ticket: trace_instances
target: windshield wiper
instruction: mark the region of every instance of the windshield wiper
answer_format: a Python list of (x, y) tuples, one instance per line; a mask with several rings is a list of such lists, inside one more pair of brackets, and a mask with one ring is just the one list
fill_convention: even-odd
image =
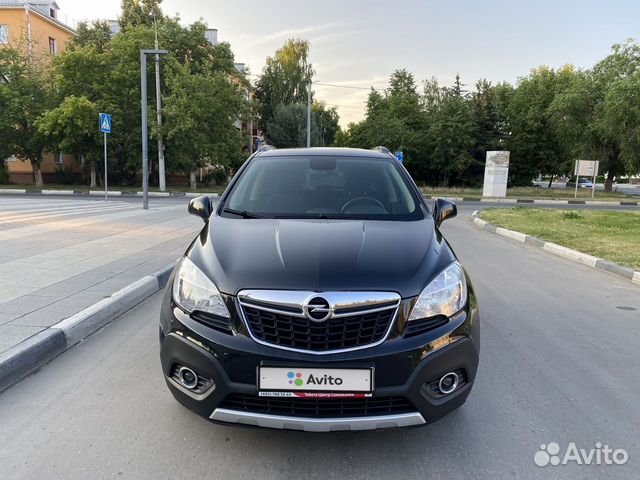
[(261, 216), (244, 210), (237, 210), (229, 208), (225, 208), (221, 211), (227, 213), (240, 216), (243, 218), (248, 219), (256, 219), (265, 218)]

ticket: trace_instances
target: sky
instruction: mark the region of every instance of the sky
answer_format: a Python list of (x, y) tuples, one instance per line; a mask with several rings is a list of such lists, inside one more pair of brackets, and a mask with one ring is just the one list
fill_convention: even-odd
[[(237, 62), (246, 63), (254, 75), (261, 72), (266, 59), (289, 38), (302, 38), (311, 41), (310, 60), (316, 73), (315, 81), (365, 89), (314, 86), (315, 98), (337, 106), (342, 125), (362, 119), (369, 87), (385, 88), (390, 73), (397, 68), (405, 68), (413, 73), (418, 83), (436, 76), (441, 85), (450, 85), (458, 72), (467, 89), (472, 90), (476, 81), (484, 77), (494, 83), (504, 81), (513, 83), (537, 66), (559, 67), (568, 63), (586, 69), (607, 55), (612, 44), (631, 38), (640, 40), (640, 0), (634, 0), (351, 0), (248, 0), (236, 1), (204, 0), (164, 0), (162, 6), (165, 13), (174, 16), (177, 12), (184, 24), (203, 19), (211, 28), (218, 28), (218, 40), (230, 43)], [(61, 18), (71, 25), (80, 20), (117, 18), (121, 0), (56, 0), (61, 8)]]

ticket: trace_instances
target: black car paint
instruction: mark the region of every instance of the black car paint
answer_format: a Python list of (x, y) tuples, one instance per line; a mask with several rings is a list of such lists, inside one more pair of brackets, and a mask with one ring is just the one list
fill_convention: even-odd
[[(468, 278), (468, 305), (446, 325), (412, 338), (402, 338), (407, 319), (419, 293), (457, 257), (437, 227), (442, 221), (456, 215), (455, 205), (444, 200), (437, 201), (433, 219), (423, 198), (417, 193), (425, 215), (422, 220), (405, 222), (364, 220), (282, 219), (253, 219), (220, 216), (226, 197), (250, 160), (239, 171), (214, 211), (208, 199), (193, 199), (189, 211), (206, 219), (205, 224), (185, 253), (217, 286), (227, 304), (235, 334), (230, 335), (216, 331), (193, 319), (173, 302), (171, 293), (172, 275), (163, 300), (160, 327), (162, 365), (168, 386), (177, 400), (207, 418), (227, 394), (234, 392), (256, 394), (256, 368), (264, 363), (284, 365), (321, 365), (325, 367), (376, 366), (376, 396), (407, 395), (430, 423), (464, 403), (475, 378), (479, 354), (479, 316), (475, 294)], [(242, 288), (273, 289), (394, 291), (401, 295), (402, 300), (392, 332), (384, 343), (371, 348), (322, 356), (281, 350), (256, 343), (250, 337), (238, 310), (235, 296)], [(177, 386), (169, 379), (172, 363), (188, 362), (219, 385), (212, 394), (202, 399)], [(457, 368), (465, 368), (469, 383), (446, 398), (434, 399), (425, 394), (421, 385)], [(442, 348), (441, 338), (454, 338), (458, 341)], [(415, 192), (420, 192), (411, 180)]]
[(236, 295), (242, 288), (263, 289), (302, 289), (318, 291), (336, 290), (354, 290), (395, 291), (405, 298), (417, 296), (430, 281), (456, 258), (437, 229), (432, 218), (406, 223), (377, 221), (326, 220), (232, 219), (214, 214), (186, 253), (224, 294)]

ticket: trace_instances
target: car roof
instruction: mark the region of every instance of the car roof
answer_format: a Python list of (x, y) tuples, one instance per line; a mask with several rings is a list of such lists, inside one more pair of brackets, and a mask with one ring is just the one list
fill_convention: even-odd
[(310, 156), (330, 156), (371, 158), (390, 159), (391, 155), (374, 150), (354, 148), (324, 147), (314, 147), (310, 148), (271, 149), (259, 152), (255, 156), (264, 157), (301, 156), (309, 157)]

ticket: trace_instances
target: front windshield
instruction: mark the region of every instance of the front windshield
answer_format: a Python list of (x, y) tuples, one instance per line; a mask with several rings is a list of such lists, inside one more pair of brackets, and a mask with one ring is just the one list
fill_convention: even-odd
[(254, 157), (230, 193), (222, 210), (224, 214), (240, 214), (271, 218), (355, 218), (389, 220), (415, 220), (423, 218), (421, 208), (405, 177), (394, 159), (321, 156), (306, 157), (300, 156), (267, 157)]

